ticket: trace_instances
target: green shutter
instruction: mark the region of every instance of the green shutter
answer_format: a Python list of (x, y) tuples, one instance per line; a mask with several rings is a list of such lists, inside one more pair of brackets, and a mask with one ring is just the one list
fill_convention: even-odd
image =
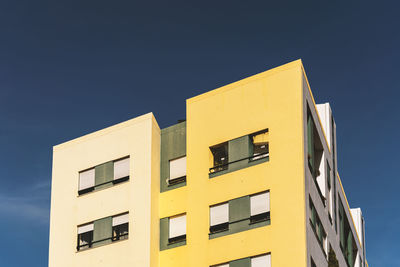
[(113, 185), (111, 183), (107, 184), (103, 184), (105, 183), (113, 181), (114, 165), (113, 161), (111, 161), (106, 163), (99, 165), (95, 167), (95, 188), (98, 189), (105, 188)]
[(311, 168), (311, 171), (314, 177), (314, 123), (310, 113), (309, 115), (308, 113), (307, 124), (307, 128), (308, 154), (308, 162)]
[(313, 226), (316, 227), (316, 211), (313, 205), (311, 205), (311, 221)]
[(229, 232), (232, 233), (248, 230), (249, 229), (250, 217), (250, 197), (248, 196), (247, 196), (235, 199), (229, 201)]
[[(112, 231), (112, 217), (107, 217), (94, 221), (94, 226), (93, 239), (94, 243), (93, 245), (94, 247), (106, 244), (111, 243)], [(100, 242), (95, 242), (98, 241)]]
[(229, 267), (251, 267), (251, 259), (249, 258), (242, 258), (244, 259), (240, 259), (238, 260), (232, 261), (229, 263)]
[(344, 211), (342, 205), (340, 205), (339, 210), (339, 224), (340, 230), (339, 228), (340, 234), (340, 243), (343, 249), (347, 249), (345, 248), (345, 244), (344, 227)]
[(244, 137), (237, 138), (232, 140), (228, 142), (228, 155), (229, 162), (239, 161), (229, 165), (228, 167), (230, 170), (234, 170), (246, 167), (248, 166), (248, 159), (247, 159), (250, 155), (250, 144), (251, 144), (249, 136), (242, 136)]
[(353, 238), (352, 234), (351, 229), (350, 230), (347, 237), (347, 248), (348, 262), (349, 266), (353, 267), (354, 265), (353, 245)]
[(250, 198), (249, 196), (245, 196), (240, 198), (234, 199), (229, 201), (229, 223), (233, 223), (240, 220), (247, 219), (250, 217)]

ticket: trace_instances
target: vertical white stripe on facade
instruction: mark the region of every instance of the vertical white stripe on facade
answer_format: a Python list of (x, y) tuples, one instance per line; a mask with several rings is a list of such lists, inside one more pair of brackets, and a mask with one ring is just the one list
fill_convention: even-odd
[(322, 127), (325, 133), (326, 138), (328, 143), (328, 146), (331, 147), (331, 109), (329, 103), (324, 103), (326, 104), (318, 104), (316, 105), (320, 120), (321, 120)]

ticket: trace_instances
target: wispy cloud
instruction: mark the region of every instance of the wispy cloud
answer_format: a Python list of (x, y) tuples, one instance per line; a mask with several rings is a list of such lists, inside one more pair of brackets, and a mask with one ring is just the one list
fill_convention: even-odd
[(7, 193), (0, 193), (0, 213), (1, 217), (5, 218), (9, 217), (14, 218), (28, 220), (34, 223), (47, 224), (49, 221), (49, 201), (48, 197), (50, 188), (49, 182), (41, 182), (35, 184), (31, 186), (29, 190), (20, 195), (11, 195)]

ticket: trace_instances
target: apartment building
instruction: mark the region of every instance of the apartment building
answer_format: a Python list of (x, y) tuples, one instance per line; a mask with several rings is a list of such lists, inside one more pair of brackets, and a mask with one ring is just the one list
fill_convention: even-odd
[(160, 129), (152, 113), (147, 114), (56, 146), (53, 150), (53, 164), (50, 227), (49, 267), (97, 266), (136, 267), (269, 267), (299, 266), (310, 267), (366, 267), (364, 220), (360, 209), (350, 209), (337, 169), (336, 126), (329, 103), (315, 104), (301, 61), (298, 60), (189, 99), (186, 104), (187, 119), (167, 128)]

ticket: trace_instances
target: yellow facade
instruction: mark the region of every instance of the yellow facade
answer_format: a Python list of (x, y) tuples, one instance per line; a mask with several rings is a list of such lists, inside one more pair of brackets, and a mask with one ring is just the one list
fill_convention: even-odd
[[(187, 212), (187, 245), (185, 246), (160, 252), (160, 266), (166, 267), (179, 266), (203, 267), (269, 252), (271, 252), (272, 266), (306, 266), (305, 206), (304, 195), (304, 181), (303, 133), (302, 116), (302, 92), (301, 85), (302, 73), (301, 62), (297, 61), (251, 77), (187, 100), (187, 186), (160, 194), (160, 217), (164, 217)], [(264, 190), (270, 190), (271, 208), (271, 225), (209, 240), (209, 206), (218, 203), (242, 196), (253, 194)], [(261, 130), (269, 127), (270, 158), (268, 162), (209, 179), (208, 172), (210, 165), (210, 146)]]

